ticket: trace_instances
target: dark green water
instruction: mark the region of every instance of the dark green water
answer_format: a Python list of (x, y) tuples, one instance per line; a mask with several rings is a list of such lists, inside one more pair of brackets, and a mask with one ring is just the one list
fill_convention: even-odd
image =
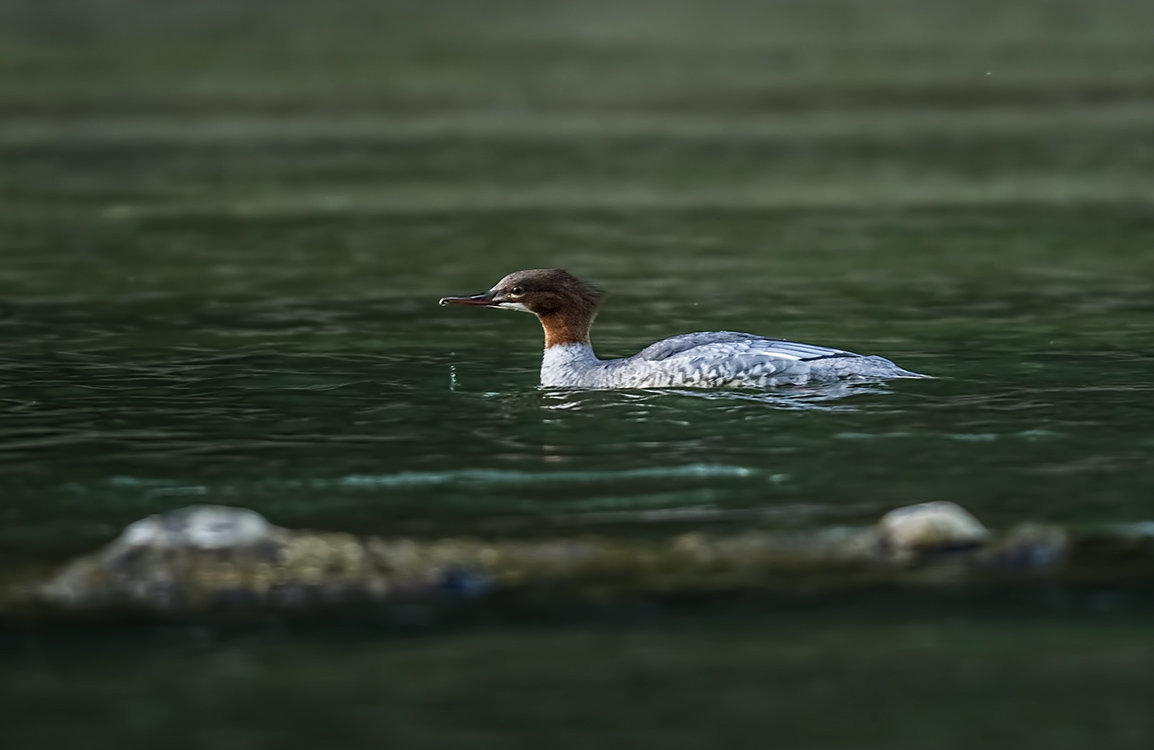
[[(956, 500), (994, 526), (1031, 520), (1078, 524), (1151, 519), (1154, 488), (1154, 11), (1149, 4), (876, 2), (608, 4), (530, 3), (0, 2), (0, 564), (38, 567), (97, 547), (140, 516), (199, 502), (251, 506), (279, 524), (390, 535), (656, 533), (694, 523), (813, 525), (869, 522), (892, 506), (931, 499)], [(906, 607), (865, 600), (789, 608), (610, 615), (548, 622), (291, 636), (279, 631), (206, 643), (197, 633), (6, 636), (0, 678), (0, 736), (16, 747), (475, 746), (778, 746), (795, 748), (1150, 747), (1150, 613), (1143, 602), (1047, 600)], [(482, 291), (511, 269), (565, 265), (612, 292), (593, 339), (602, 356), (628, 355), (660, 337), (693, 330), (743, 330), (884, 355), (937, 380), (757, 393), (554, 393), (535, 388), (541, 333), (530, 317), (436, 307), (440, 295)]]

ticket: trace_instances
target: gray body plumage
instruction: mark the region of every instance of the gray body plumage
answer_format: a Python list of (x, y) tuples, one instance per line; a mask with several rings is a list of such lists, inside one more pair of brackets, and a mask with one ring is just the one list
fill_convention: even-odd
[(684, 334), (656, 342), (632, 357), (610, 360), (599, 360), (589, 344), (568, 344), (552, 346), (545, 350), (541, 370), (541, 386), (602, 389), (623, 388), (708, 387), (759, 388), (847, 379), (906, 378), (927, 377), (903, 369), (883, 357), (858, 355), (842, 350), (735, 332), (721, 331)]

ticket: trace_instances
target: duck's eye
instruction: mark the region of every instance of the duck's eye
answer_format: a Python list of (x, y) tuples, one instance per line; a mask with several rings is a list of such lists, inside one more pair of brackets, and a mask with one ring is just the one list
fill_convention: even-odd
[(524, 291), (522, 287), (514, 287), (511, 292), (513, 295), (517, 296), (521, 295), (525, 292)]

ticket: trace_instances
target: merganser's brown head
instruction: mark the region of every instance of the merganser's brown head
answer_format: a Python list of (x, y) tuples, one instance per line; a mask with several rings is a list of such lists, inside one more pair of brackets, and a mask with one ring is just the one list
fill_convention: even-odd
[(528, 312), (536, 315), (545, 330), (545, 348), (562, 344), (589, 344), (589, 328), (605, 295), (600, 289), (561, 269), (533, 269), (514, 272), (506, 276), (487, 292), (471, 296), (445, 297), (440, 300), (441, 305), (465, 305), (490, 307)]

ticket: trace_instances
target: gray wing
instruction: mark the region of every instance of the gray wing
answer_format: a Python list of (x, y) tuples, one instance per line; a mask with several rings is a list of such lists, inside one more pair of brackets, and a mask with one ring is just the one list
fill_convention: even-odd
[(686, 334), (659, 341), (630, 358), (602, 363), (606, 370), (619, 370), (625, 373), (618, 379), (632, 387), (762, 387), (859, 377), (922, 377), (902, 369), (882, 357), (866, 357), (843, 350), (734, 332), (723, 331)]
[(779, 356), (785, 359), (807, 361), (835, 357), (855, 357), (859, 356), (843, 350), (729, 331), (682, 334), (657, 342), (638, 353), (637, 358), (652, 361), (661, 361), (680, 356), (694, 357), (699, 354), (713, 354), (723, 352), (729, 356), (746, 355), (753, 357), (772, 357)]

